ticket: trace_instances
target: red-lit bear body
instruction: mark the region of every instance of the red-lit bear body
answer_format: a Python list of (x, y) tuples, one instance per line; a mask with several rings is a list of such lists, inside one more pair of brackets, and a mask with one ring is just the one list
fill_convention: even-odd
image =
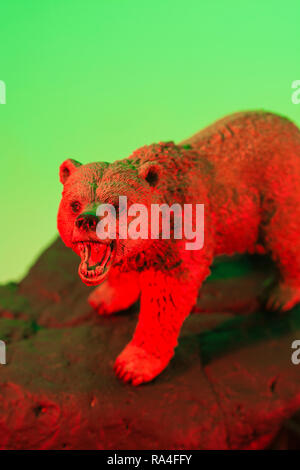
[[(275, 310), (290, 310), (300, 299), (300, 132), (296, 126), (285, 118), (266, 112), (246, 112), (233, 115), (221, 120), (178, 145), (171, 143), (154, 144), (137, 150), (129, 158), (111, 164), (97, 163), (82, 165), (71, 159), (62, 164), (60, 172), (64, 190), (58, 216), (58, 227), (64, 242), (83, 258), (80, 266), (89, 266), (80, 270), (81, 279), (89, 285), (101, 284), (90, 296), (89, 302), (102, 314), (110, 314), (128, 307), (140, 298), (140, 316), (133, 338), (116, 360), (115, 369), (118, 376), (135, 385), (151, 380), (165, 368), (173, 355), (182, 323), (189, 314), (195, 302), (202, 283), (208, 275), (215, 255), (239, 253), (269, 253), (277, 265), (280, 275), (269, 296), (267, 308)], [(185, 240), (117, 240), (110, 246), (97, 240), (94, 215), (99, 204), (104, 203), (116, 204), (118, 195), (126, 195), (131, 203), (142, 203), (148, 207), (154, 203), (205, 204), (205, 238), (203, 250), (189, 251), (185, 249)], [(99, 262), (105, 256), (106, 268)]]

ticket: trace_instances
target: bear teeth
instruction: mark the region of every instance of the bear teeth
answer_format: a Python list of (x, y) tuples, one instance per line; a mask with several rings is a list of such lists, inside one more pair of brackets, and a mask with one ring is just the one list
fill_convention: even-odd
[[(105, 277), (110, 267), (113, 257), (112, 258), (113, 250), (113, 243), (106, 245), (103, 253), (103, 245), (91, 242), (79, 242), (78, 245), (79, 251), (80, 249), (81, 262), (79, 266), (79, 274), (84, 282), (84, 278), (88, 282), (100, 282), (101, 278)], [(94, 265), (90, 267), (89, 264), (91, 257), (92, 251), (90, 250), (95, 250), (102, 254), (101, 261)]]

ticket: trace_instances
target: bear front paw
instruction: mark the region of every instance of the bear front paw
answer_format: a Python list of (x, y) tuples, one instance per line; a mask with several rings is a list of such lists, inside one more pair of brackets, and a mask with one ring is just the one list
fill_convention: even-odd
[(108, 284), (109, 283), (105, 282), (98, 287), (90, 294), (88, 298), (88, 302), (93, 309), (100, 315), (110, 315), (120, 310), (118, 303), (116, 301), (116, 294), (113, 290)]
[(172, 356), (165, 358), (159, 358), (149, 353), (142, 348), (129, 343), (121, 353), (116, 360), (114, 368), (116, 375), (125, 382), (130, 383), (135, 386), (137, 386), (143, 383), (151, 381), (153, 379), (163, 371), (169, 362)]

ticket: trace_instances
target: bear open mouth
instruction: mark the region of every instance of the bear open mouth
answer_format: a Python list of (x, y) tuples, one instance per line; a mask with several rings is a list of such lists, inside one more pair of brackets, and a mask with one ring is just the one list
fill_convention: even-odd
[(114, 255), (114, 241), (108, 244), (94, 241), (84, 241), (76, 243), (76, 250), (81, 258), (81, 262), (78, 271), (80, 277), (85, 284), (90, 285), (97, 285), (101, 283), (107, 275), (112, 263)]

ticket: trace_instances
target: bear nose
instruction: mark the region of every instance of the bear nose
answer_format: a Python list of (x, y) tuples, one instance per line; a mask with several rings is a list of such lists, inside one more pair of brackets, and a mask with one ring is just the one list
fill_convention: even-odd
[(77, 228), (84, 231), (93, 230), (95, 231), (96, 229), (97, 224), (99, 221), (98, 217), (96, 215), (89, 213), (83, 213), (78, 216), (75, 223)]

